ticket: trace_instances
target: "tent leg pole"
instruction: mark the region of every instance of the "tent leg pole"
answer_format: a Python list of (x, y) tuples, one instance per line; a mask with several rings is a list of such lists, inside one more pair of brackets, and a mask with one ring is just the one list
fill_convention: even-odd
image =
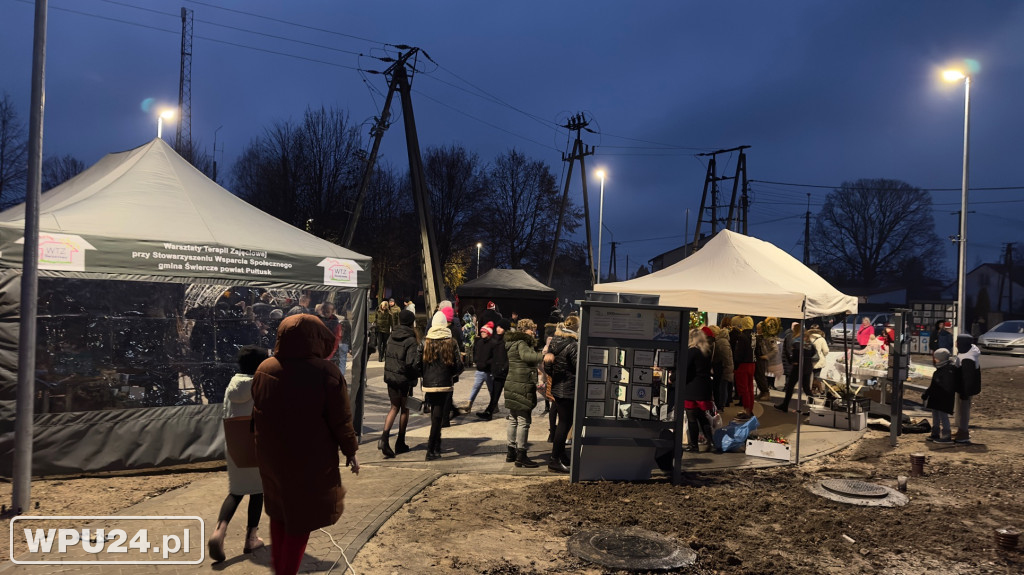
[(796, 431), (795, 454), (795, 464), (800, 465), (800, 444), (802, 417), (803, 398), (802, 385), (804, 361), (803, 346), (803, 340), (808, 337), (806, 331), (806, 296), (803, 303), (803, 310), (801, 322), (801, 343), (798, 367), (797, 381), (798, 393), (797, 397), (798, 401), (798, 413)]

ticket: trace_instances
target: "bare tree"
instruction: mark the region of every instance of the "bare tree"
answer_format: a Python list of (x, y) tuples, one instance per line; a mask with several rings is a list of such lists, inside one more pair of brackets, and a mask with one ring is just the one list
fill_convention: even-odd
[[(486, 205), (491, 223), (490, 249), (495, 265), (526, 269), (536, 275), (539, 269), (548, 262), (561, 199), (555, 179), (547, 165), (540, 161), (530, 159), (520, 152), (513, 149), (497, 157), (488, 174), (489, 189)], [(563, 224), (565, 231), (570, 233), (576, 229), (582, 220), (582, 216), (570, 201)]]
[(86, 165), (72, 155), (68, 154), (63, 156), (50, 156), (45, 159), (42, 166), (42, 172), (41, 187), (43, 191), (49, 190), (69, 180), (85, 170)]
[(183, 143), (177, 151), (181, 157), (187, 161), (194, 167), (200, 171), (210, 179), (215, 179), (214, 167), (214, 158), (212, 154), (206, 151), (198, 140), (190, 140)]
[(887, 279), (914, 280), (903, 276), (906, 269), (918, 269), (915, 275), (933, 278), (941, 276), (940, 260), (942, 244), (935, 232), (932, 210), (932, 200), (928, 192), (898, 180), (882, 179), (862, 179), (854, 182), (846, 182), (829, 194), (815, 222), (815, 231), (810, 247), (825, 276), (839, 283), (866, 286), (876, 285)]
[(13, 102), (8, 93), (4, 92), (0, 101), (0, 209), (13, 205), (21, 201), (24, 197), (27, 174), (27, 166), (28, 138), (27, 131), (18, 114)]
[[(480, 200), (486, 192), (486, 176), (477, 155), (468, 151), (460, 145), (427, 148), (424, 161), (425, 181), (431, 197), (431, 210), (439, 258), (445, 267), (462, 260), (461, 255), (480, 240), (479, 232), (487, 226), (484, 204)], [(457, 287), (446, 281), (449, 288)]]
[(326, 239), (335, 240), (340, 236), (362, 167), (359, 132), (355, 127), (350, 125), (346, 114), (334, 109), (306, 109), (301, 123), (286, 121), (277, 122), (260, 137), (251, 142), (233, 168), (235, 192), (257, 207), (293, 225), (306, 229)]

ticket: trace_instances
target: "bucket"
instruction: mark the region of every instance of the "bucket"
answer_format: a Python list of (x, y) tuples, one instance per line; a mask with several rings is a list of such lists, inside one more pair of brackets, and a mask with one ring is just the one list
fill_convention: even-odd
[(1018, 530), (1011, 528), (1003, 528), (995, 530), (995, 538), (997, 547), (1004, 550), (1015, 550), (1018, 544), (1020, 532)]
[(910, 475), (913, 477), (918, 477), (924, 475), (923, 470), (926, 459), (926, 455), (921, 453), (910, 454), (910, 460), (911, 466)]

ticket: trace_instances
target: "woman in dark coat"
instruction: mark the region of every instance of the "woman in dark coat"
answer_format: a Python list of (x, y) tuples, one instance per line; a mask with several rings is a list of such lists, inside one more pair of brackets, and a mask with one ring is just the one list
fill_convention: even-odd
[[(409, 410), (406, 403), (419, 378), (421, 369), (421, 357), (419, 347), (419, 339), (414, 328), (415, 314), (407, 310), (403, 310), (398, 314), (399, 322), (393, 329), (385, 351), (385, 367), (384, 380), (388, 389), (390, 408), (386, 416), (381, 438), (378, 443), (378, 448), (385, 458), (393, 458), (396, 454), (407, 453), (410, 449), (405, 441), (406, 432), (409, 418)], [(395, 420), (400, 414), (399, 429), (394, 450), (390, 447), (389, 435)]]
[(707, 413), (714, 410), (713, 391), (711, 376), (710, 344), (702, 331), (696, 328), (689, 331), (689, 348), (687, 354), (686, 377), (683, 393), (684, 406), (688, 423), (688, 451), (695, 452), (699, 450), (699, 437), (701, 432), (710, 443), (712, 436), (712, 429)]
[(578, 357), (578, 333), (581, 320), (576, 316), (569, 316), (564, 323), (558, 323), (548, 349), (548, 354), (544, 357), (545, 369), (551, 376), (551, 392), (555, 400), (554, 409), (557, 413), (557, 425), (553, 433), (552, 450), (548, 465), (549, 470), (561, 473), (569, 473), (570, 458), (566, 452), (566, 440), (573, 423), (573, 409)]
[(521, 319), (517, 325), (517, 331), (505, 335), (505, 344), (508, 360), (508, 375), (504, 389), (505, 405), (509, 409), (507, 433), (508, 453), (506, 461), (514, 461), (516, 467), (534, 468), (540, 465), (527, 457), (527, 442), (529, 430), (532, 420), (532, 412), (537, 403), (536, 395), (538, 379), (537, 367), (542, 358), (541, 352), (536, 349), (536, 325), (531, 319)]
[(956, 399), (957, 374), (956, 369), (950, 361), (950, 351), (944, 348), (939, 348), (933, 352), (933, 362), (936, 368), (929, 387), (922, 395), (926, 407), (932, 411), (932, 426), (931, 435), (925, 440), (940, 443), (952, 443), (949, 415), (953, 413)]
[(311, 531), (336, 523), (343, 512), (345, 492), (339, 470), (339, 448), (354, 473), (360, 471), (356, 453), (358, 446), (346, 384), (337, 365), (326, 359), (334, 346), (335, 337), (315, 315), (299, 314), (285, 318), (279, 326), (275, 354), (261, 364), (254, 377), (252, 386), (257, 457), (265, 496), (265, 509), (271, 520), (271, 546), (272, 566), (276, 575), (291, 575), (297, 572)]
[(426, 404), (430, 407), (431, 425), (428, 438), (428, 449), (425, 459), (429, 461), (439, 459), (441, 455), (441, 429), (451, 405), (455, 380), (464, 368), (459, 347), (453, 338), (444, 314), (439, 310), (432, 318), (430, 328), (426, 335), (422, 359), (422, 385)]

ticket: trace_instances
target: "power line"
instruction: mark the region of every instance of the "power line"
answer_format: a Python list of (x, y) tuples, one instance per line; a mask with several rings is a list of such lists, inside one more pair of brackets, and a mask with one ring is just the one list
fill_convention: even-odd
[[(835, 190), (843, 186), (827, 186), (823, 185), (782, 182), (751, 179), (750, 183), (760, 183), (798, 187), (804, 187)], [(998, 187), (971, 187), (969, 191), (1005, 191), (1024, 190), (1024, 186), (1002, 186)], [(930, 188), (915, 188), (924, 191), (952, 191), (961, 192), (962, 188)], [(859, 190), (864, 190), (868, 189), (875, 190), (885, 190), (898, 191), (887, 188), (856, 188)]]
[(518, 134), (487, 121), (472, 115), (456, 107), (443, 102), (424, 93), (420, 89), (414, 90), (417, 94), (442, 106), (452, 110), (466, 117), (510, 135), (557, 152), (562, 151), (553, 146), (539, 142), (528, 137)]

